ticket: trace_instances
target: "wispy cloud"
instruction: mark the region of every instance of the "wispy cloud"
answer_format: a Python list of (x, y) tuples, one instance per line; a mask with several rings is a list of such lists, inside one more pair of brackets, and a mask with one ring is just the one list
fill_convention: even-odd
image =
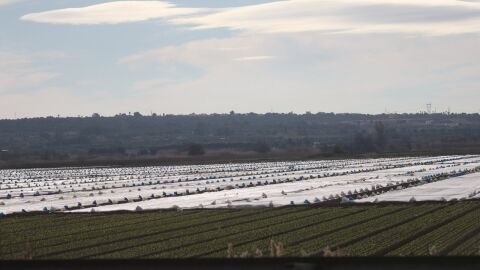
[(162, 1), (116, 1), (77, 8), (71, 8), (54, 10), (37, 13), (28, 14), (21, 17), (22, 20), (44, 23), (59, 24), (87, 25), (104, 24), (114, 24), (144, 21), (158, 18), (165, 19), (180, 16), (196, 14), (207, 9), (189, 8), (183, 8), (177, 7), (173, 4)]
[(226, 28), (243, 31), (269, 33), (296, 32), (316, 31), (328, 33), (396, 33), (400, 32), (409, 33), (421, 33), (435, 35), (476, 32), (480, 31), (480, 2), (466, 2), (454, 0), (327, 0), (323, 1), (313, 0), (289, 0), (225, 9), (210, 14), (171, 19), (173, 23), (184, 25), (192, 25), (192, 29)]
[(3, 6), (12, 4), (24, 1), (25, 0), (0, 0), (0, 6)]
[(14, 52), (10, 52), (0, 51), (0, 69), (0, 94), (21, 88), (36, 86), (40, 84), (55, 78), (58, 74), (47, 69), (36, 67), (32, 61), (33, 56)]
[(274, 56), (262, 55), (260, 56), (251, 56), (235, 58), (234, 60), (237, 61), (243, 62), (254, 61), (258, 61), (269, 60), (274, 58)]
[(287, 0), (267, 3), (227, 8), (207, 9), (188, 8), (178, 7), (165, 1), (117, 1), (80, 8), (72, 8), (28, 14), (21, 18), (24, 20), (47, 23), (82, 24), (112, 24), (142, 21), (157, 18), (163, 19), (168, 23), (186, 26), (194, 29), (225, 28), (251, 32), (272, 33), (318, 31), (328, 33), (420, 33), (432, 35), (439, 35), (476, 32), (480, 32), (480, 2), (476, 1), (441, 0)]
[[(161, 107), (164, 112), (216, 112), (229, 110), (262, 112), (270, 109), (270, 104), (280, 111), (355, 111), (377, 113), (382, 112), (386, 105), (397, 110), (414, 112), (424, 103), (431, 102), (464, 110), (477, 110), (478, 105), (473, 102), (478, 95), (479, 84), (478, 79), (480, 58), (476, 52), (477, 35), (429, 37), (421, 36), (405, 37), (397, 35), (380, 35), (370, 34), (362, 38), (350, 35), (335, 35), (326, 39), (321, 33), (300, 33), (289, 35), (242, 35), (229, 38), (194, 41), (181, 45), (144, 52), (126, 58), (120, 63), (131, 65), (145, 65), (146, 70), (154, 68), (161, 61), (173, 59), (195, 66), (203, 70), (202, 77), (166, 84), (154, 81), (163, 74), (151, 77), (152, 81), (140, 82), (136, 85), (142, 94), (150, 95), (141, 103), (147, 108)], [(237, 62), (231, 60), (236, 58), (275, 55), (275, 62)], [(239, 51), (220, 51), (215, 48), (236, 48), (250, 48)]]

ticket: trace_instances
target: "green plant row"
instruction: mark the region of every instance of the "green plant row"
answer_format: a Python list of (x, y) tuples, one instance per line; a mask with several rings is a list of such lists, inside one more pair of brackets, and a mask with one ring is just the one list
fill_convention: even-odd
[[(35, 241), (44, 240), (50, 237), (66, 237), (63, 235), (59, 234), (58, 229), (67, 228), (69, 234), (92, 233), (92, 227), (96, 230), (101, 230), (104, 228), (118, 227), (120, 225), (136, 224), (151, 220), (160, 219), (167, 220), (173, 217), (184, 217), (173, 211), (164, 213), (160, 216), (156, 213), (147, 213), (140, 215), (129, 215), (122, 218), (119, 214), (109, 215), (104, 215), (92, 213), (91, 215), (78, 216), (74, 215), (69, 215), (70, 218), (66, 218), (62, 215), (50, 214), (45, 214), (43, 223), (39, 224), (35, 223), (20, 230), (9, 232), (6, 238), (10, 237), (13, 243), (20, 242), (19, 235), (27, 237), (29, 241)], [(15, 226), (10, 225), (6, 228), (10, 227), (10, 229)], [(117, 222), (121, 219), (121, 223)]]
[(125, 231), (120, 234), (112, 236), (107, 236), (103, 238), (96, 244), (91, 242), (86, 249), (84, 244), (79, 248), (75, 248), (59, 254), (47, 254), (46, 258), (60, 258), (64, 259), (83, 258), (91, 257), (100, 254), (106, 254), (114, 252), (116, 250), (121, 250), (138, 246), (142, 246), (151, 241), (182, 237), (182, 236), (194, 233), (198, 234), (209, 230), (216, 229), (220, 226), (225, 226), (231, 223), (240, 222), (246, 218), (250, 218), (253, 221), (259, 218), (265, 212), (271, 212), (272, 215), (278, 212), (289, 211), (295, 211), (292, 209), (286, 208), (272, 210), (262, 209), (248, 209), (240, 211), (218, 211), (204, 212), (205, 216), (189, 221), (167, 222), (153, 222), (143, 225), (141, 232), (137, 229), (130, 231)]
[(50, 250), (46, 253), (41, 253), (41, 258), (52, 259), (67, 259), (82, 258), (95, 255), (97, 253), (107, 251), (129, 242), (134, 241), (147, 241), (157, 235), (164, 235), (170, 237), (177, 235), (181, 235), (194, 228), (213, 226), (216, 222), (224, 222), (248, 216), (257, 216), (260, 212), (257, 210), (249, 209), (245, 211), (219, 211), (205, 212), (205, 216), (189, 220), (184, 220), (181, 218), (169, 222), (165, 222), (161, 220), (157, 220), (148, 222), (141, 226), (131, 225), (128, 230), (124, 229), (118, 232), (110, 232), (104, 231), (101, 237), (94, 239), (80, 239), (76, 242), (71, 242), (67, 244), (67, 249), (61, 246), (57, 246), (54, 250)]
[(112, 259), (147, 258), (225, 257), (234, 254), (245, 254), (247, 250), (250, 255), (269, 256), (273, 246), (279, 248), (275, 254), (286, 256), (323, 256), (328, 245), (336, 255), (366, 256), (380, 253), (390, 255), (430, 255), (447, 253), (451, 255), (480, 255), (480, 223), (480, 203), (475, 201), (468, 202), (443, 203), (387, 204), (383, 205), (369, 204), (362, 205), (348, 204), (341, 206), (297, 206), (277, 208), (263, 208), (169, 211), (76, 214), (44, 214), (8, 217), (0, 220), (0, 259), (21, 259), (25, 258), (50, 259), (105, 258)]
[[(149, 256), (154, 257), (158, 256), (175, 257), (184, 254), (187, 256), (193, 254), (191, 250), (195, 250), (200, 246), (205, 246), (206, 243), (219, 242), (224, 238), (233, 237), (240, 234), (255, 234), (264, 227), (269, 227), (293, 220), (307, 220), (316, 216), (327, 216), (332, 215), (331, 211), (319, 208), (317, 209), (300, 208), (296, 209), (291, 208), (287, 208), (280, 213), (272, 211), (266, 212), (254, 218), (243, 218), (236, 221), (231, 221), (220, 224), (215, 224), (208, 227), (209, 231), (202, 232), (202, 228), (194, 228), (181, 234), (176, 238), (165, 240), (163, 239), (171, 237), (171, 235), (150, 238), (147, 245), (141, 245), (137, 240), (137, 247), (102, 256), (100, 258), (121, 258), (135, 254), (134, 257), (144, 257)], [(198, 249), (202, 251), (205, 247)], [(209, 248), (214, 245), (209, 244)]]
[[(34, 242), (36, 253), (36, 257), (43, 258), (67, 258), (61, 255), (71, 253), (70, 257), (74, 257), (77, 254), (81, 254), (82, 250), (89, 250), (93, 247), (98, 247), (102, 245), (106, 242), (111, 242), (120, 241), (130, 238), (134, 238), (149, 237), (145, 235), (161, 232), (165, 230), (170, 230), (181, 229), (204, 223), (208, 220), (222, 220), (239, 216), (255, 213), (255, 210), (241, 211), (235, 211), (212, 211), (204, 212), (196, 218), (190, 219), (191, 218), (183, 219), (181, 214), (177, 220), (166, 222), (162, 219), (157, 219), (153, 221), (139, 224), (131, 224), (125, 227), (111, 229), (108, 227), (116, 224), (108, 223), (104, 223), (104, 229), (99, 229), (92, 232), (87, 232), (79, 234), (69, 234), (73, 228), (68, 226), (63, 227), (61, 226), (51, 228), (58, 231), (58, 235), (62, 236), (48, 241)], [(157, 213), (158, 217), (162, 217), (163, 213)], [(120, 217), (117, 222), (123, 222)], [(21, 257), (21, 254), (16, 255)], [(19, 248), (24, 249), (24, 247)]]
[(400, 226), (396, 226), (390, 229), (374, 235), (364, 240), (345, 247), (344, 248), (346, 253), (359, 256), (367, 256), (372, 255), (381, 250), (392, 245), (406, 237), (407, 237), (416, 232), (429, 226), (447, 219), (452, 215), (461, 211), (475, 207), (475, 205), (454, 204), (429, 214), (415, 219)]
[(480, 209), (477, 209), (465, 215), (431, 232), (426, 234), (391, 252), (387, 255), (403, 256), (412, 254), (417, 255), (435, 255), (440, 252), (451, 243), (464, 236), (473, 230), (480, 227)]
[[(219, 257), (224, 257), (226, 254), (227, 248), (229, 244), (237, 245), (252, 242), (264, 241), (267, 242), (272, 238), (274, 238), (280, 235), (310, 227), (318, 226), (320, 224), (328, 223), (346, 216), (361, 214), (361, 209), (352, 208), (344, 209), (335, 209), (330, 208), (325, 215), (311, 215), (304, 219), (292, 218), (286, 222), (279, 222), (266, 227), (264, 226), (254, 230), (243, 232), (226, 237), (212, 239), (209, 245), (202, 244), (191, 247), (187, 249), (182, 249), (179, 254), (187, 255), (190, 257), (194, 257), (215, 256), (214, 254), (220, 253)], [(168, 257), (173, 255), (171, 253), (158, 254), (158, 257)], [(252, 224), (254, 227), (256, 224)]]
[(345, 229), (303, 242), (301, 242), (294, 246), (287, 245), (287, 254), (295, 255), (300, 253), (302, 250), (308, 254), (314, 255), (319, 253), (327, 246), (334, 248), (340, 246), (345, 245), (353, 239), (367, 236), (393, 224), (401, 222), (416, 215), (422, 214), (424, 213), (440, 207), (437, 205), (424, 205), (413, 208), (411, 207), (403, 208), (399, 208), (400, 211), (393, 212), (392, 214), (387, 214), (380, 216), (376, 219), (354, 226), (349, 227)]
[(475, 255), (480, 256), (480, 233), (464, 242), (460, 245), (456, 247), (453, 251), (452, 251), (447, 255), (462, 256), (468, 256)]
[[(106, 220), (102, 217), (97, 220), (97, 224), (85, 223), (83, 219), (79, 219), (76, 224), (65, 225), (60, 222), (51, 224), (49, 230), (38, 231), (36, 227), (32, 227), (31, 231), (26, 233), (17, 234), (15, 240), (11, 242), (11, 250), (18, 253), (25, 249), (26, 244), (33, 245), (36, 251), (36, 256), (41, 256), (46, 253), (60, 251), (64, 250), (68, 247), (73, 245), (80, 246), (84, 243), (100, 243), (104, 240), (106, 236), (119, 236), (123, 235), (127, 232), (134, 232), (141, 233), (143, 229), (148, 229), (152, 223), (157, 223), (161, 224), (167, 222), (178, 223), (178, 221), (187, 222), (195, 219), (189, 215), (181, 214), (174, 212), (167, 212), (160, 214), (147, 214), (143, 215), (135, 214), (129, 215), (122, 219), (120, 215), (115, 219), (110, 219)], [(192, 215), (202, 222), (206, 216), (218, 215), (222, 213), (215, 212), (205, 213)], [(175, 216), (180, 219), (175, 220)]]
[(270, 239), (284, 243), (287, 248), (289, 243), (310, 235), (313, 235), (319, 232), (323, 232), (343, 226), (348, 226), (357, 222), (370, 219), (374, 217), (380, 216), (395, 210), (398, 206), (393, 207), (376, 207), (366, 208), (366, 211), (348, 215), (344, 215), (340, 218), (327, 221), (322, 221), (322, 218), (317, 218), (308, 223), (302, 221), (295, 224), (280, 224), (272, 227), (264, 231), (257, 231), (255, 235), (253, 235), (253, 241), (245, 241), (245, 238), (236, 239), (232, 239), (227, 243), (223, 242), (223, 250), (218, 250), (213, 253), (203, 252), (200, 256), (215, 257), (221, 257), (225, 255), (227, 244), (232, 243), (235, 247), (241, 251), (254, 249), (258, 248), (264, 252), (267, 252), (269, 248)]

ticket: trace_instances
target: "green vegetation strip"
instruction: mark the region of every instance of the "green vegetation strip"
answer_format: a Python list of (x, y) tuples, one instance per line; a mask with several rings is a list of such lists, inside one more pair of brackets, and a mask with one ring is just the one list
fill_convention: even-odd
[[(163, 219), (163, 213), (157, 213), (157, 217), (155, 221), (131, 224), (120, 228), (122, 230), (112, 229), (110, 227), (116, 225), (111, 223), (103, 223), (102, 227), (96, 227), (96, 232), (90, 232), (57, 238), (51, 241), (41, 241), (32, 243), (36, 251), (36, 257), (43, 258), (47, 258), (57, 256), (56, 258), (67, 258), (74, 257), (75, 254), (81, 254), (82, 248), (86, 250), (100, 246), (106, 242), (111, 244), (124, 241), (130, 238), (134, 238), (147, 237), (162, 230), (169, 230), (180, 229), (184, 226), (194, 226), (206, 222), (210, 219), (215, 220), (221, 220), (226, 218), (251, 214), (257, 212), (253, 211), (243, 211), (234, 210), (230, 211), (207, 211), (195, 218), (184, 218), (180, 214), (177, 220), (172, 220), (166, 224), (165, 219)], [(75, 227), (64, 227), (59, 224), (50, 228), (55, 231), (61, 236), (65, 235), (73, 229), (82, 228), (81, 219)], [(74, 254), (70, 256), (58, 256), (69, 252)], [(129, 214), (122, 214), (127, 216), (133, 214), (138, 215), (136, 212)], [(116, 222), (121, 223), (124, 221), (120, 218)], [(142, 220), (145, 218), (141, 215), (138, 219)]]
[(423, 206), (411, 207), (398, 207), (397, 211), (392, 212), (382, 215), (372, 215), (372, 218), (364, 222), (353, 224), (350, 226), (345, 226), (338, 230), (325, 231), (311, 237), (306, 237), (299, 234), (297, 240), (291, 243), (286, 244), (287, 248), (286, 250), (287, 254), (293, 255), (298, 254), (302, 251), (307, 254), (315, 254), (321, 252), (326, 246), (333, 247), (343, 246), (356, 239), (360, 240), (378, 232), (379, 231), (398, 223), (403, 222), (417, 215), (419, 215), (433, 211), (441, 207), (437, 205), (421, 205)]
[[(50, 246), (61, 246), (63, 243), (71, 241), (78, 241), (78, 238), (85, 239), (103, 238), (105, 233), (123, 233), (141, 228), (150, 222), (175, 222), (177, 218), (184, 220), (204, 219), (209, 216), (205, 213), (198, 213), (184, 214), (171, 211), (163, 213), (159, 215), (155, 213), (130, 215), (119, 222), (120, 216), (116, 216), (108, 218), (108, 216), (102, 216), (93, 221), (80, 219), (73, 227), (58, 221), (52, 224), (46, 229), (39, 229), (34, 226), (29, 233), (21, 234), (9, 234), (13, 246), (17, 246), (17, 249), (23, 249), (26, 244), (34, 244), (37, 249)], [(70, 228), (69, 233), (59, 234), (57, 229), (51, 228), (61, 228), (66, 227)], [(210, 213), (213, 215), (217, 213)]]
[[(454, 244), (460, 239), (460, 240), (471, 232), (480, 229), (480, 210), (478, 207), (469, 210), (465, 213), (461, 212), (457, 215), (451, 217), (448, 224), (434, 229), (433, 226), (442, 225), (444, 224), (435, 224), (420, 231), (410, 237), (405, 239), (405, 244), (398, 248), (388, 253), (383, 252), (376, 255), (386, 255), (384, 254), (399, 256), (403, 256), (411, 254), (424, 255), (437, 255), (440, 253), (449, 253), (444, 249), (449, 248), (449, 245)], [(412, 241), (408, 241), (413, 237)]]
[(127, 241), (145, 241), (159, 234), (165, 234), (170, 235), (174, 233), (181, 233), (190, 228), (202, 225), (213, 224), (217, 222), (224, 222), (231, 219), (254, 215), (258, 215), (259, 211), (252, 210), (244, 211), (239, 211), (234, 210), (230, 211), (206, 212), (208, 216), (196, 218), (191, 220), (179, 218), (180, 219), (168, 222), (161, 220), (145, 223), (141, 225), (137, 225), (129, 226), (128, 230), (124, 230), (120, 232), (114, 231), (110, 233), (98, 232), (100, 237), (95, 239), (78, 239), (78, 241), (71, 242), (68, 249), (57, 246), (55, 250), (49, 250), (48, 252), (41, 254), (41, 258), (60, 258), (64, 259), (77, 258), (87, 256), (91, 256), (106, 249), (111, 249), (116, 247)]
[(473, 207), (473, 205), (465, 204), (455, 204), (450, 206), (443, 208), (428, 214), (413, 218), (411, 221), (393, 226), (387, 230), (375, 234), (370, 237), (360, 241), (356, 240), (352, 244), (340, 248), (344, 248), (345, 252), (350, 255), (367, 256), (375, 255), (379, 251), (405, 238), (430, 225), (439, 222), (441, 222), (447, 219), (452, 215), (463, 209)]
[(0, 259), (20, 259), (27, 258), (48, 259), (105, 258), (109, 259), (130, 258), (226, 257), (229, 244), (233, 247), (229, 254), (270, 255), (270, 240), (283, 244), (282, 256), (322, 256), (327, 245), (338, 255), (362, 256), (446, 255), (480, 255), (480, 201), (467, 201), (450, 203), (374, 204), (359, 205), (353, 204), (334, 206), (297, 206), (276, 208), (221, 209), (211, 210), (161, 211), (70, 214), (38, 214), (23, 216), (8, 216), (0, 219)]
[(121, 258), (130, 254), (140, 254), (135, 257), (178, 257), (181, 253), (188, 257), (192, 250), (195, 252), (200, 244), (202, 247), (206, 242), (215, 241), (219, 241), (224, 238), (247, 232), (256, 233), (260, 228), (271, 226), (277, 223), (285, 222), (291, 219), (305, 219), (316, 215), (331, 214), (321, 208), (316, 211), (312, 211), (306, 208), (300, 209), (286, 208), (279, 213), (276, 211), (267, 212), (260, 216), (241, 218), (240, 219), (220, 224), (209, 225), (205, 227), (199, 227), (179, 233), (177, 237), (173, 237), (170, 235), (158, 237), (151, 239), (146, 243), (136, 243), (136, 248), (123, 250), (114, 254), (109, 254), (106, 258)]
[[(311, 220), (307, 221), (303, 220), (293, 220), (289, 223), (279, 224), (266, 229), (265, 231), (261, 230), (257, 230), (254, 234), (243, 236), (237, 239), (229, 239), (229, 242), (222, 241), (222, 247), (212, 252), (203, 252), (198, 256), (217, 257), (225, 256), (226, 246), (230, 243), (236, 243), (235, 247), (240, 251), (255, 249), (257, 248), (264, 252), (268, 251), (269, 243), (269, 239), (274, 239), (283, 243), (296, 240), (300, 237), (321, 231), (324, 232), (338, 227), (339, 226), (349, 226), (352, 224), (368, 220), (379, 215), (383, 215), (390, 212), (398, 210), (395, 208), (379, 208), (373, 207), (369, 209), (366, 208), (362, 211), (354, 213), (348, 213), (344, 210), (332, 208), (330, 211), (339, 211), (338, 215), (334, 218), (327, 219), (320, 217), (315, 217)], [(353, 207), (354, 209), (358, 207)]]
[(451, 251), (447, 254), (449, 255), (460, 256), (468, 256), (475, 255), (480, 256), (480, 229), (477, 230), (473, 232), (475, 233), (470, 237), (465, 240), (462, 242), (458, 245)]

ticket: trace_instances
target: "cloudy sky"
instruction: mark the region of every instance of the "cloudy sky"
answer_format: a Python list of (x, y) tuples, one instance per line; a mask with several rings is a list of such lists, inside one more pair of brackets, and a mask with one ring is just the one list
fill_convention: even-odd
[(0, 0), (0, 118), (26, 117), (56, 115), (66, 116), (87, 115), (97, 112), (103, 115), (112, 115), (122, 112), (167, 113), (258, 112), (361, 112), (366, 113), (399, 112), (417, 112), (425, 109), (425, 104), (430, 103), (439, 111), (480, 112), (480, 0), (210, 0), (129, 1), (63, 0)]

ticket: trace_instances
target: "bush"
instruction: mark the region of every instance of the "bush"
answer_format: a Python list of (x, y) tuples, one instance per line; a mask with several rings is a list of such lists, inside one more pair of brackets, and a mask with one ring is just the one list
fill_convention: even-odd
[(184, 210), (179, 206), (177, 205), (174, 205), (170, 208), (180, 212)]

